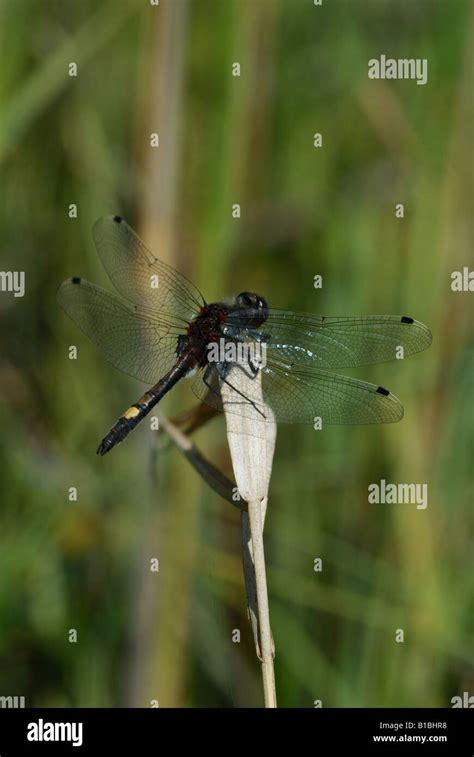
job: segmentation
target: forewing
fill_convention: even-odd
[[[75,277],[67,280],[60,286],[57,296],[59,304],[74,322],[98,348],[107,360],[118,369],[148,384],[154,384],[169,370],[176,360],[177,339],[180,331],[175,325],[159,318],[141,307],[131,305],[104,289],[84,279]]]
[[[312,366],[323,369],[342,369],[380,363],[407,357],[425,349],[431,344],[431,333],[425,325],[409,317],[388,315],[359,317],[328,317],[271,309],[259,329],[266,342],[269,356],[287,366]],[[232,329],[241,329],[248,335],[252,335],[245,325],[256,312],[248,310],[231,313],[227,320]]]
[[[170,266],[157,258],[149,251],[135,232],[124,220],[117,216],[107,216],[98,220],[93,227],[93,235],[100,258],[108,275],[118,292],[131,302],[160,311],[183,321],[189,321],[197,314],[204,303],[203,298],[198,289],[181,274]]]

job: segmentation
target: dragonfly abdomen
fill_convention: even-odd
[[[101,442],[96,453],[102,456],[106,454],[114,447],[123,441],[128,435],[174,385],[186,374],[189,369],[187,365],[183,362],[176,365],[155,385],[149,390],[134,404],[130,406],[118,420]]]

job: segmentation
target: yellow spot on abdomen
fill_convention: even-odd
[[[134,418],[138,415],[140,411],[137,407],[132,406],[124,413],[123,417],[126,419],[130,419]]]

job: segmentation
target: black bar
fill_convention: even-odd
[[[290,709],[268,710],[248,709],[222,710],[200,709],[174,710],[157,708],[143,709],[0,709],[0,757],[16,757],[20,755],[61,755],[126,754],[141,755],[171,753],[184,746],[189,746],[189,754],[199,751],[226,754],[229,746],[234,753],[237,747],[244,755],[256,742],[267,750],[285,746],[293,752],[306,752],[310,755],[352,754],[449,755],[453,757],[471,757],[474,753],[474,718],[472,709]],[[51,736],[70,738],[70,742],[45,740]],[[42,736],[44,741],[28,740],[28,733],[30,738]]]

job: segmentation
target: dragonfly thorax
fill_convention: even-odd
[[[202,307],[200,313],[189,323],[188,330],[188,337],[195,343],[202,343],[203,347],[210,342],[218,341],[222,336],[222,324],[224,323],[228,310],[222,303],[213,303]]]

